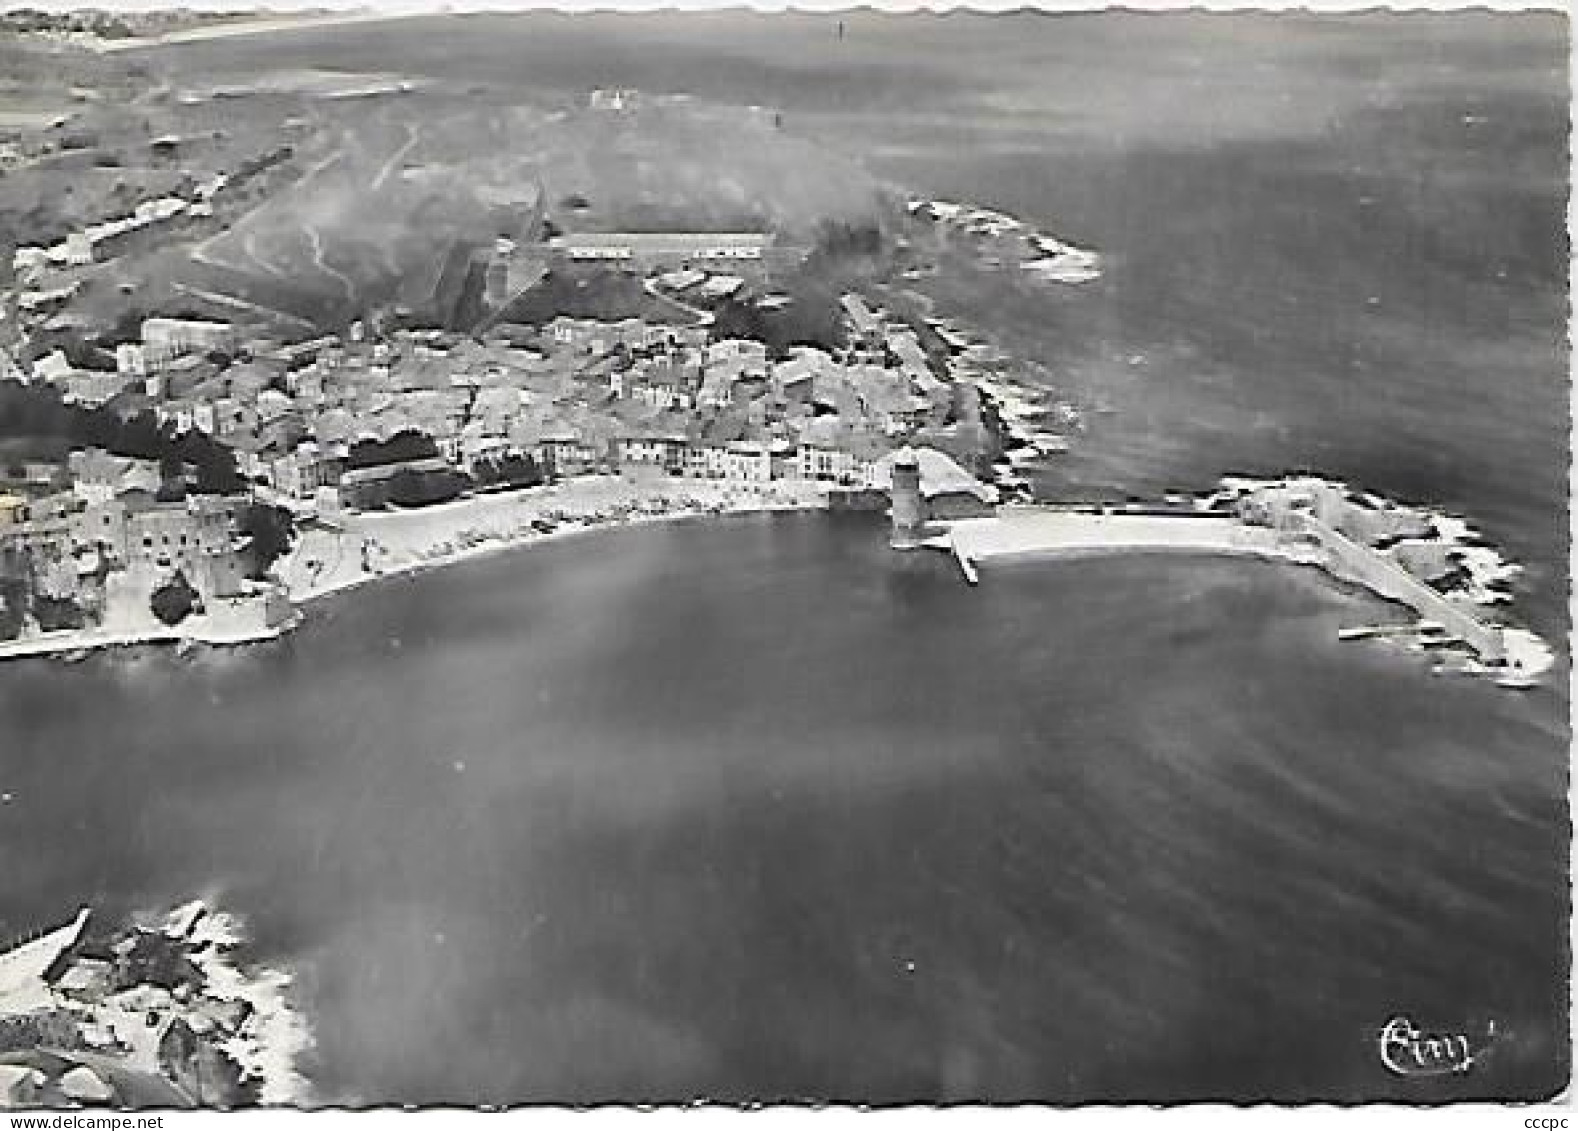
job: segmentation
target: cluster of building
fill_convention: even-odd
[[[139,203],[130,214],[91,224],[68,234],[60,242],[46,247],[26,246],[17,248],[13,254],[12,269],[24,280],[40,277],[51,268],[84,266],[119,253],[119,245],[129,236],[186,215],[201,217],[212,216],[214,210],[208,199],[223,186],[223,178],[211,182],[198,187],[195,200],[189,200],[174,196],[162,197]]]
[[[12,275],[15,283],[7,288],[0,306],[0,346],[15,337],[17,321],[47,320],[67,325],[73,316],[61,313],[85,286],[110,280],[105,268],[126,256],[161,244],[179,233],[199,232],[223,224],[223,212],[245,197],[256,178],[288,161],[293,152],[290,146],[278,146],[235,163],[228,172],[211,168],[184,170],[175,190],[138,202],[128,211],[65,232],[56,242],[16,246],[8,263],[0,263],[0,280]],[[155,153],[182,145],[179,137],[169,135],[154,138],[147,144]],[[98,151],[85,139],[86,153]]]
[[[231,630],[264,628],[284,622],[290,609],[277,587],[251,579],[257,563],[250,538],[241,532],[248,497],[188,494],[171,498],[159,464],[91,449],[72,451],[64,470],[36,464],[23,484],[12,482],[0,497],[0,605],[14,636],[31,625],[38,630],[98,627],[110,631],[133,631],[154,625],[153,594],[181,578],[192,592],[197,612],[208,614]]]
[[[912,441],[969,464],[985,449],[980,386],[958,378],[947,341],[889,317],[852,293],[842,300],[846,333],[839,347],[803,345],[775,354],[761,341],[718,334],[709,318],[679,302],[677,323],[559,317],[540,326],[490,320],[480,337],[412,326],[396,313],[379,311],[335,334],[290,342],[224,319],[193,317],[145,317],[129,340],[102,324],[78,328],[66,308],[77,286],[127,234],[186,216],[209,215],[229,182],[221,173],[189,194],[140,204],[131,215],[89,226],[53,246],[18,249],[10,341],[0,339],[0,378],[53,387],[69,403],[130,419],[152,418],[166,437],[198,431],[233,454],[245,494],[225,498],[167,491],[156,466],[95,452],[76,452],[50,483],[26,482],[0,499],[0,579],[24,584],[30,601],[70,602],[89,622],[111,624],[121,609],[145,616],[149,594],[179,572],[206,606],[258,597],[238,516],[256,499],[319,515],[448,497],[468,488],[593,473],[704,478],[755,487],[777,480],[809,480],[852,490],[869,488],[889,452]],[[733,295],[804,256],[763,232],[603,232],[562,234],[535,246],[541,263],[633,272],[654,292],[714,299]],[[490,261],[489,296],[504,300],[517,289],[508,267],[524,259],[512,241],[501,241]],[[605,92],[607,109],[625,105],[623,92]]]
[[[357,506],[367,481],[397,471],[475,473],[480,464],[528,456],[548,475],[628,471],[760,482],[783,478],[815,479],[853,487],[864,483],[874,462],[905,439],[920,437],[964,455],[981,424],[979,395],[973,384],[940,377],[913,328],[886,320],[854,294],[844,298],[850,345],[836,352],[805,345],[774,359],[760,340],[712,337],[708,326],[557,318],[541,327],[501,325],[482,342],[448,333],[354,323],[346,333],[292,344],[243,336],[225,321],[147,318],[137,340],[117,345],[114,371],[75,368],[58,349],[33,363],[25,379],[56,385],[69,400],[128,413],[146,410],[175,431],[198,429],[234,450],[245,478],[297,505]],[[404,467],[355,466],[356,445],[414,433],[432,444]]]
[[[130,394],[122,403],[142,405],[144,401],[155,410],[167,399],[166,390],[184,380],[197,380],[228,365],[228,355],[238,347],[240,337],[233,325],[216,321],[156,317],[142,321],[140,339],[116,344],[113,369],[74,365],[63,348],[57,347],[31,363],[27,371],[15,377],[25,383],[34,381],[55,386],[67,402],[97,408]]]
[[[773,357],[761,341],[713,336],[710,326],[557,318],[540,327],[500,324],[482,341],[442,331],[399,328],[377,320],[353,323],[345,333],[290,343],[248,335],[226,321],[162,317],[144,319],[136,339],[115,344],[113,369],[83,368],[56,348],[14,376],[56,387],[66,400],[128,417],[149,413],[167,435],[199,431],[233,453],[246,493],[223,497],[168,490],[158,464],[87,449],[0,494],[0,578],[41,628],[55,627],[58,609],[72,610],[66,622],[127,629],[146,622],[152,594],[180,574],[206,609],[228,609],[268,626],[289,615],[270,586],[253,579],[255,560],[239,520],[255,498],[320,515],[444,497],[521,472],[532,481],[593,473],[712,479],[754,488],[779,480],[810,480],[853,491],[888,489],[887,455],[912,440],[969,461],[983,429],[978,388],[929,356],[916,331],[851,294],[842,299],[848,343],[835,350],[803,345]]]

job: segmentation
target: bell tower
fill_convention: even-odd
[[[896,453],[892,467],[891,516],[890,546],[894,549],[913,549],[919,547],[924,531],[926,514],[920,488],[920,468],[918,458],[912,449],[906,447]]]

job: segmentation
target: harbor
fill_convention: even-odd
[[[968,584],[980,584],[982,563],[1000,560],[1150,553],[1240,555],[1317,566],[1333,577],[1405,606],[1418,618],[1408,633],[1344,632],[1345,639],[1412,634],[1421,647],[1465,651],[1460,662],[1438,664],[1437,672],[1492,676],[1502,687],[1531,688],[1554,661],[1554,652],[1532,632],[1487,617],[1485,610],[1506,600],[1502,585],[1518,571],[1489,549],[1472,546],[1470,528],[1460,520],[1429,514],[1313,476],[1274,481],[1224,480],[1224,489],[1213,496],[1166,505],[990,504],[935,453],[906,451],[896,454],[891,482],[891,546],[896,550],[930,548],[951,554]]]
[[[1092,510],[1088,508],[1048,506],[1004,506],[993,516],[957,520],[948,524],[946,531],[928,539],[926,545],[952,553],[967,581],[978,584],[980,562],[1029,557],[1059,557],[1096,554],[1169,552],[1246,554],[1263,557],[1290,558],[1291,548],[1272,531],[1250,527],[1230,516],[1182,511],[1172,514]]]

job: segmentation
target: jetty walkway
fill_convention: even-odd
[[[1195,510],[1125,509],[1026,505],[1002,507],[992,516],[955,520],[923,544],[952,553],[967,581],[978,583],[980,562],[1006,558],[1087,556],[1119,553],[1170,552],[1241,555],[1317,565],[1340,578],[1363,585],[1384,598],[1406,605],[1427,622],[1434,622],[1471,647],[1482,660],[1508,664],[1514,672],[1541,666],[1516,635],[1483,620],[1462,602],[1435,591],[1374,548],[1354,541],[1312,515],[1296,515],[1282,528],[1252,525],[1220,512]]]
[[[967,581],[978,582],[978,563],[993,559],[1036,556],[1056,557],[1143,552],[1227,553],[1284,559],[1295,557],[1287,541],[1274,530],[1246,525],[1233,516],[1201,511],[1109,510],[1047,506],[1004,506],[993,516],[958,520],[948,524],[947,531],[926,543],[953,553]]]

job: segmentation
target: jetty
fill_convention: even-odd
[[[980,562],[1007,558],[1084,556],[1145,552],[1226,553],[1283,559],[1291,557],[1289,545],[1272,530],[1246,525],[1233,516],[1195,510],[1161,511],[1152,509],[1106,510],[1084,507],[1017,505],[999,507],[994,515],[950,521],[944,532],[926,541],[927,545],[951,552],[968,582],[978,583]]]
[[[0,1016],[26,1013],[47,1007],[52,999],[46,979],[56,964],[79,942],[90,916],[90,909],[83,907],[72,921],[45,934],[0,953]]]
[[[1476,655],[1486,674],[1505,674],[1509,686],[1524,686],[1550,663],[1532,635],[1482,620],[1466,603],[1432,589],[1374,547],[1358,542],[1311,513],[1284,512],[1274,524],[1247,522],[1240,515],[1211,507],[1185,507],[1019,504],[998,506],[987,514],[929,522],[913,483],[898,481],[893,495],[894,548],[903,549],[922,547],[950,553],[969,585],[980,583],[982,563],[1008,559],[1061,558],[1143,553],[1227,554],[1317,566],[1339,579],[1353,583],[1409,608],[1419,619],[1411,631],[1433,633],[1432,643],[1464,645]],[[1401,625],[1343,632],[1348,639],[1408,632]]]

